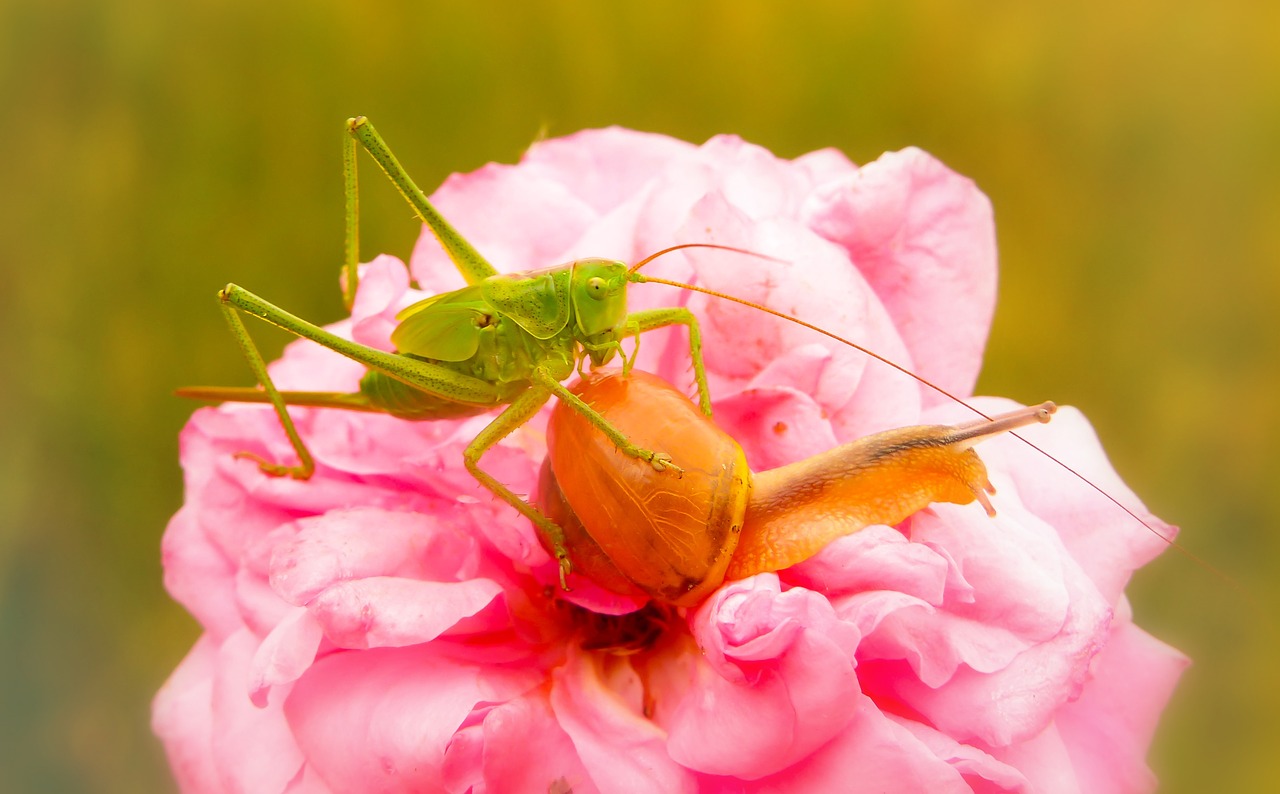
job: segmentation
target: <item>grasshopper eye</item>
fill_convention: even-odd
[[[608,285],[605,279],[598,277],[592,277],[586,281],[586,288],[588,295],[597,300],[602,299],[607,296],[608,290]]]

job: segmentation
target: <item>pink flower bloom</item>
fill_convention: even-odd
[[[555,568],[528,522],[476,484],[462,466],[462,449],[491,418],[411,423],[380,415],[317,409],[292,410],[318,464],[309,482],[266,477],[238,450],[292,463],[293,454],[269,406],[228,405],[198,410],[181,435],[187,501],[167,528],[163,544],[166,586],[203,626],[204,634],[155,699],[153,722],[184,792],[531,791],[1147,791],[1155,786],[1144,757],[1156,720],[1187,659],[1135,627],[1122,590],[1132,572],[1163,550],[1164,543],[1024,444],[1000,438],[981,448],[998,491],[994,521],[977,506],[934,506],[896,528],[876,526],[843,538],[794,568],[725,584],[699,607],[680,614],[642,651],[630,656],[583,648],[588,611],[623,613],[638,605],[582,585],[558,595]],[[787,162],[731,136],[698,147],[655,135],[608,128],[535,144],[517,166],[494,165],[450,178],[434,197],[439,209],[500,269],[531,269],[590,255],[632,260],[677,242],[710,241],[778,256],[789,265],[710,250],[664,256],[645,271],[718,288],[806,318],[876,350],[959,394],[972,392],[995,299],[995,248],[990,206],[977,188],[918,149],[894,153],[860,168],[828,149]],[[754,469],[771,467],[888,426],[963,420],[967,412],[859,353],[749,309],[660,286],[636,286],[631,308],[688,304],[700,317],[718,421],[745,445]],[[463,283],[428,233],[410,261],[418,293],[399,260],[381,256],[365,267],[353,317],[334,331],[386,350],[396,311],[416,299]],[[1084,418],[1068,409],[1027,434],[1144,515],[1140,503],[1114,474]],[[282,389],[354,390],[362,367],[308,342],[296,342],[271,369]],[[517,493],[531,493],[544,450],[542,416],[488,453],[483,465]],[[690,386],[687,345],[679,331],[645,335],[638,366]],[[1007,400],[977,398],[985,411],[1007,410]]]

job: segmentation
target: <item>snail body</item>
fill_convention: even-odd
[[[760,473],[750,472],[741,446],[664,380],[643,372],[593,371],[569,388],[639,445],[667,453],[683,473],[656,472],[651,464],[623,454],[578,412],[556,405],[548,427],[548,454],[539,482],[538,504],[564,530],[573,570],[614,593],[647,595],[660,603],[693,607],[725,582],[788,567],[808,558],[836,538],[872,524],[896,524],[933,502],[969,503],[977,500],[993,514],[987,495],[994,492],[984,465],[972,447],[977,441],[1015,427],[1048,420],[1055,407],[1050,403],[958,426],[933,425],[894,429],[859,439],[802,461]]]

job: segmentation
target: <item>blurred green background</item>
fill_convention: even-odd
[[[1131,590],[1139,623],[1195,658],[1162,725],[1151,759],[1169,792],[1261,790],[1276,779],[1280,604],[1277,478],[1280,250],[1280,6],[1242,2],[1049,4],[924,2],[702,3],[391,3],[8,0],[0,3],[0,140],[0,663],[0,787],[7,791],[165,791],[171,787],[160,749],[149,733],[149,699],[196,638],[196,625],[162,591],[158,538],[182,498],[176,435],[193,406],[169,396],[178,384],[249,382],[215,305],[214,291],[231,279],[321,322],[339,317],[342,121],[355,112],[372,116],[424,187],[490,160],[513,161],[533,138],[614,123],[697,141],[732,131],[787,157],[833,145],[863,163],[885,150],[918,144],[976,181],[995,203],[1002,262],[1001,298],[982,391],[1081,405],[1096,424],[1120,471],[1161,515],[1184,526],[1183,541],[1256,598],[1252,606],[1222,580],[1174,552],[1139,574]],[[366,179],[363,251],[407,254],[418,230],[392,190]],[[285,340],[260,334],[272,356]]]

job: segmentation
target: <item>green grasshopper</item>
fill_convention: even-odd
[[[232,283],[218,293],[223,313],[261,387],[190,387],[177,390],[179,396],[208,400],[271,403],[300,463],[288,467],[246,451],[237,456],[255,460],[266,475],[308,479],[315,464],[287,411],[287,404],[387,413],[408,420],[460,418],[507,406],[464,450],[465,467],[482,485],[536,524],[553,544],[562,586],[571,567],[562,529],[533,505],[516,495],[478,466],[485,452],[535,415],[553,395],[577,411],[626,454],[648,462],[657,471],[680,477],[682,470],[665,452],[639,448],[611,423],[560,383],[587,364],[598,367],[621,355],[625,372],[635,360],[622,353],[621,340],[660,328],[683,324],[688,330],[690,355],[702,413],[712,415],[697,318],[687,309],[675,307],[627,313],[627,285],[634,283],[666,284],[736,302],[815,331],[879,361],[964,406],[966,401],[877,353],[799,318],[720,292],[638,273],[639,268],[660,255],[684,248],[713,248],[770,259],[762,254],[714,244],[688,243],[664,249],[631,266],[606,259],[584,259],[541,270],[500,274],[432,206],[365,117],[348,119],[344,163],[346,214],[343,301],[350,311],[358,285],[358,147],[364,146],[437,239],[469,286],[422,300],[400,312],[391,339],[398,352],[390,353],[343,339],[280,308]],[[261,355],[239,316],[242,311],[357,361],[368,368],[357,393],[281,391],[272,383]],[[1187,555],[1192,555],[1126,506],[1053,456],[1014,434],[1091,487],[1146,528]]]
[[[649,462],[657,472],[683,473],[667,454],[638,447],[602,416],[561,384],[588,361],[596,368],[622,353],[621,340],[673,324],[686,326],[701,411],[709,416],[711,408],[697,320],[687,308],[664,308],[627,313],[627,285],[648,281],[635,270],[658,255],[686,247],[730,248],[708,244],[673,246],[631,267],[620,261],[585,259],[541,270],[501,275],[436,211],[364,116],[348,120],[344,164],[346,219],[343,302],[350,311],[358,284],[358,143],[372,156],[442,245],[469,286],[423,300],[402,310],[391,339],[398,352],[390,353],[343,339],[276,306],[233,283],[218,292],[222,312],[262,388],[192,387],[178,390],[179,396],[222,401],[271,402],[299,460],[298,466],[281,465],[245,451],[238,455],[255,460],[267,475],[308,479],[315,464],[286,409],[287,404],[382,412],[410,420],[459,418],[507,406],[466,448],[463,456],[468,471],[484,486],[547,532],[553,543],[563,579],[570,567],[561,529],[534,506],[517,496],[478,465],[486,451],[535,415],[553,395],[572,406],[627,454]],[[241,311],[356,360],[368,368],[356,393],[282,392],[272,383],[261,355],[240,318]],[[629,369],[635,354],[623,363]]]

